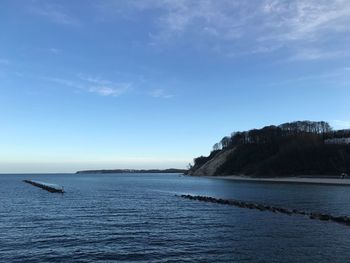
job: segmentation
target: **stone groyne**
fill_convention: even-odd
[[[326,221],[332,221],[338,223],[344,224],[350,226],[350,217],[346,216],[335,216],[328,214],[302,211],[297,209],[288,209],[259,203],[242,201],[240,200],[228,199],[224,199],[205,196],[181,195],[179,197],[187,199],[205,202],[214,203],[239,207],[241,208],[254,209],[262,211],[267,211],[276,213],[280,213],[290,215],[300,215],[307,216],[311,219]]]
[[[61,188],[60,188],[57,186],[50,184],[43,183],[41,182],[37,182],[29,180],[23,180],[23,182],[27,183],[40,188],[43,189],[52,193],[64,193],[63,187]]]

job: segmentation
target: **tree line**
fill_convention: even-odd
[[[208,161],[214,158],[221,150],[235,149],[224,164],[218,169],[217,174],[237,174],[241,173],[246,174],[310,174],[337,174],[340,172],[349,172],[350,160],[350,145],[325,145],[324,141],[328,139],[337,138],[350,138],[350,130],[333,130],[328,122],[320,121],[296,121],[281,124],[277,126],[273,125],[267,126],[260,129],[253,129],[241,132],[234,132],[229,136],[223,137],[218,143],[214,144],[213,149],[209,156],[201,156],[194,159],[194,165],[188,166],[193,171],[200,167]]]
[[[239,145],[246,144],[264,144],[276,142],[285,137],[300,137],[310,135],[315,135],[315,136],[323,139],[328,138],[332,138],[335,136],[340,136],[339,132],[334,132],[328,122],[322,121],[314,122],[316,121],[296,121],[294,122],[284,123],[277,126],[273,125],[267,126],[261,129],[253,129],[248,131],[238,132],[233,132],[230,136],[226,136],[222,138],[219,142],[214,144],[213,151],[221,150],[222,149],[233,148]],[[348,136],[350,136],[350,132],[348,132]]]

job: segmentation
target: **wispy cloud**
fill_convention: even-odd
[[[53,23],[65,25],[72,25],[76,26],[80,24],[79,20],[75,17],[72,15],[60,5],[47,2],[43,2],[39,1],[37,5],[30,7],[30,12],[35,15],[42,17]]]
[[[289,59],[290,61],[309,60],[313,60],[330,59],[339,57],[348,56],[350,55],[350,51],[343,50],[335,51],[328,51],[320,49],[315,49],[309,48],[311,49],[304,49],[296,50],[294,55],[292,55]]]
[[[173,95],[168,93],[163,89],[155,89],[150,92],[150,95],[155,98],[163,98],[168,99],[173,97]]]
[[[49,52],[55,55],[59,54],[60,52],[61,54],[61,50],[56,48],[51,47],[51,48],[48,49]]]
[[[69,87],[75,88],[78,89],[83,89],[84,86],[80,83],[76,81],[66,79],[62,78],[54,77],[39,77],[39,79],[41,79],[45,81],[51,82],[62,85]]]
[[[148,14],[155,27],[150,33],[150,40],[152,44],[159,45],[176,43],[175,40],[189,42],[193,45],[206,45],[213,50],[233,56],[275,52],[279,50],[285,50],[287,54],[290,54],[291,60],[307,60],[328,59],[345,56],[349,56],[348,47],[350,28],[350,1],[344,0],[331,1],[325,0],[297,0],[289,1],[267,0],[253,0],[249,1],[241,0],[234,1],[230,0],[205,0],[201,1],[193,0],[149,0],[143,1],[131,0],[126,3],[116,0],[112,0],[115,10],[127,10],[126,13],[135,12]],[[337,39],[336,44],[333,39]]]
[[[301,76],[293,78],[285,79],[284,80],[270,83],[264,83],[263,86],[282,86],[286,84],[292,84],[305,83],[321,81],[327,81],[336,80],[339,84],[339,79],[341,79],[346,76],[346,72],[341,68],[332,71],[315,74]]]
[[[132,84],[130,83],[116,83],[109,80],[103,79],[99,77],[86,75],[84,74],[78,74],[78,77],[84,82],[88,83],[89,89],[88,87],[88,91],[94,93],[98,94],[102,96],[115,96],[113,97],[119,96],[128,92],[131,90]]]
[[[112,87],[106,86],[102,86],[90,87],[88,90],[89,92],[96,93],[102,96],[119,96],[129,91],[130,89],[130,85],[126,84],[120,84],[117,86]]]
[[[74,80],[70,80],[61,78],[51,77],[43,77],[42,79],[47,81],[52,82],[79,90],[100,95],[101,96],[111,96],[116,97],[126,93],[130,91],[132,87],[132,83],[119,83],[94,77],[78,74],[78,79]]]
[[[102,79],[101,77],[97,76],[92,76],[84,74],[79,73],[78,75],[79,79],[80,79],[89,83],[97,84],[102,85],[109,85],[114,83],[108,80]]]

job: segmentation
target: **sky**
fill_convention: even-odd
[[[84,169],[119,168],[184,168],[195,157],[209,154],[213,144],[232,132],[298,120],[327,120],[334,129],[350,128],[350,0],[295,0],[291,1],[265,0],[142,0],[138,1],[98,0],[55,1],[47,0],[1,0],[0,8],[0,173],[49,172],[71,172]]]

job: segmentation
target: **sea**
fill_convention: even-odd
[[[350,215],[350,186],[237,181],[185,176],[177,174],[3,174],[0,177],[0,262],[350,262],[350,226],[328,221],[312,220],[305,216],[289,215],[184,199],[177,196],[182,194],[201,195],[255,202],[312,212],[322,212],[334,215]],[[65,194],[51,193],[23,182],[24,178],[64,186]]]

